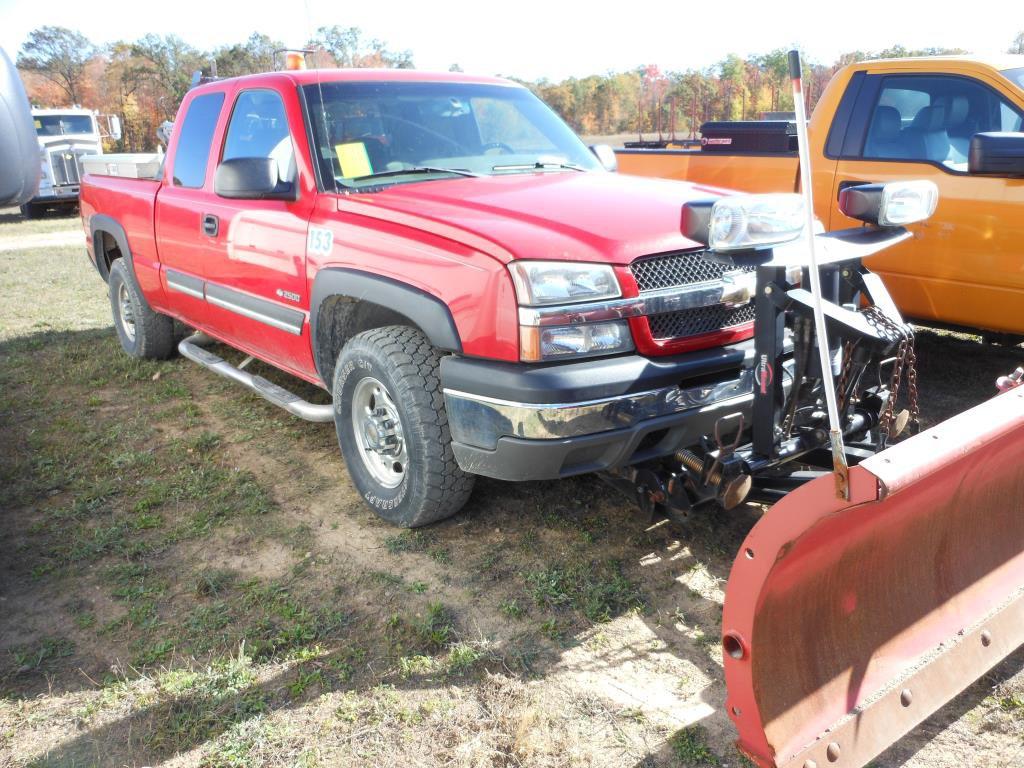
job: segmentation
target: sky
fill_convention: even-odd
[[[1005,51],[1019,31],[1024,31],[1024,0],[992,0],[976,7],[963,0],[818,0],[710,0],[651,0],[635,3],[516,0],[460,0],[351,2],[319,0],[283,0],[279,2],[204,0],[135,2],[75,0],[0,0],[0,44],[13,59],[31,29],[44,25],[61,25],[80,31],[96,43],[136,39],[149,32],[178,35],[201,50],[243,40],[256,30],[292,46],[301,46],[319,25],[359,26],[368,37],[382,39],[391,50],[411,49],[417,68],[446,70],[456,62],[468,73],[554,80],[656,64],[664,71],[707,67],[731,53],[743,55],[796,45],[809,58],[826,64],[850,50],[879,50],[899,43],[909,48],[936,46],[957,47],[978,53]]]

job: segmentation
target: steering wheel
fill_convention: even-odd
[[[491,149],[498,149],[507,154],[516,154],[516,150],[509,145],[503,142],[496,141],[482,144],[480,150],[484,153]]]

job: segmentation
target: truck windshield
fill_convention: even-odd
[[[492,175],[534,172],[567,172],[602,169],[594,156],[568,126],[527,89],[511,86],[449,82],[421,83],[372,82],[351,83],[333,82],[304,86],[317,158],[326,188],[355,188],[449,178],[459,175]]]
[[[33,115],[36,131],[39,136],[54,136],[72,134],[90,134],[94,133],[92,117],[88,115]]]
[[[1002,74],[1018,86],[1024,89],[1024,66],[1012,69],[1002,70]]]

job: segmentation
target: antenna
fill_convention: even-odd
[[[792,83],[796,116],[800,180],[805,204],[806,226],[809,248],[809,273],[813,303],[813,312],[821,372],[827,407],[837,497],[849,500],[850,496],[848,469],[837,403],[826,326],[822,306],[822,289],[816,250],[815,221],[806,107],[802,87],[802,71],[799,50],[791,50],[788,55],[789,72]]]

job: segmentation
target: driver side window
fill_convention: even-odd
[[[1021,113],[996,92],[977,81],[964,77],[907,75],[885,77],[872,113],[862,153],[863,159],[883,159],[932,162],[958,172],[966,172],[971,137],[978,132],[1021,130]]]
[[[277,163],[278,173],[280,182],[290,182],[294,180],[296,171],[294,151],[284,107],[279,94],[269,90],[252,90],[242,92],[237,98],[226,136],[222,160],[237,158],[273,158]]]

